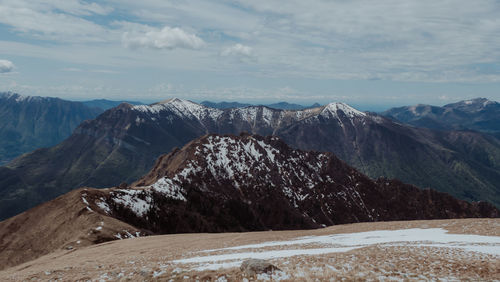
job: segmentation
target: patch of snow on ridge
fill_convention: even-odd
[[[157,114],[166,109],[163,105],[136,105],[132,107],[132,109],[137,111],[152,114]]]
[[[115,203],[120,204],[128,208],[133,211],[136,215],[141,216],[147,213],[147,211],[151,208],[151,204],[152,200],[149,194],[145,191],[139,190],[125,189],[121,189],[111,193],[112,195],[112,199]]]
[[[279,154],[279,150],[276,149],[262,141],[260,141],[260,140],[256,142],[266,151],[267,155],[267,157],[272,161],[270,162],[274,162],[276,153],[277,154]]]
[[[352,107],[344,103],[331,103],[327,105],[326,105],[322,111],[321,110],[321,115],[326,115],[330,114],[334,116],[338,116],[337,111],[342,111],[346,116],[350,118],[357,117],[362,117],[366,116],[366,113],[360,111],[355,109]]]
[[[187,100],[183,100],[175,98],[168,103],[164,104],[166,106],[174,107],[182,113],[186,114],[187,112],[193,116],[197,118],[195,119],[201,120],[207,117],[213,120],[217,120],[224,111],[217,109],[213,108],[209,108],[204,106]]]
[[[86,196],[86,194],[85,194],[83,195],[82,196],[82,202],[87,206],[89,206],[89,204],[87,200],[86,200],[84,196]]]
[[[106,203],[104,198],[100,198],[100,201],[97,201],[95,202],[97,206],[107,214],[108,214],[112,211],[111,210],[108,204]]]
[[[272,122],[273,114],[274,112],[270,109],[266,107],[263,107],[262,110],[262,118],[265,123],[270,126]]]
[[[231,137],[211,136],[207,138],[208,143],[203,144],[197,151],[202,151],[207,163],[207,168],[216,178],[225,177],[232,178],[237,173],[252,176],[248,174],[250,168],[261,170],[269,169],[263,159],[266,155],[269,160],[274,163],[275,159],[275,155],[280,152],[262,141],[257,140],[253,138],[249,138],[244,140],[235,139]]]
[[[254,106],[250,106],[245,108],[235,109],[232,111],[240,113],[241,117],[246,121],[250,122],[254,122],[256,120],[257,116],[257,111],[258,107]]]
[[[162,194],[166,197],[178,200],[187,201],[187,200],[183,194],[184,190],[177,184],[172,181],[173,180],[166,177],[160,178],[157,182],[150,186],[149,187],[158,192]]]

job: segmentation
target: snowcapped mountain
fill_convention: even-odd
[[[6,167],[0,169],[0,186],[6,187],[0,193],[0,218],[6,218],[44,201],[49,200],[70,190],[85,185],[95,187],[109,187],[125,182],[129,183],[138,179],[151,168],[159,155],[168,153],[174,148],[183,146],[192,140],[209,133],[226,134],[239,134],[244,131],[253,134],[277,136],[293,147],[308,150],[331,152],[370,177],[376,178],[380,176],[395,178],[422,187],[431,187],[466,200],[487,200],[499,205],[498,186],[500,182],[500,141],[475,132],[438,132],[407,126],[375,114],[361,112],[343,103],[332,103],[319,107],[297,111],[273,109],[263,106],[253,106],[220,110],[175,98],[147,106],[124,104],[105,112],[95,119],[83,122],[70,137],[55,147],[35,151],[13,161]]]
[[[194,140],[184,146],[158,158],[152,170],[134,184],[104,189],[82,188],[68,193],[60,197],[0,223],[0,251],[4,250],[0,263],[11,265],[34,258],[61,248],[67,249],[112,240],[156,234],[195,232],[245,231],[316,228],[343,223],[401,220],[477,217],[498,217],[500,212],[489,203],[470,203],[456,199],[447,194],[428,189],[422,190],[395,180],[379,179],[374,181],[329,153],[293,149],[276,136],[263,137],[245,134],[239,136],[210,134]],[[32,246],[24,252],[17,251],[27,245]]]
[[[315,228],[328,225],[365,221],[449,218],[474,216],[497,217],[499,212],[489,204],[471,204],[432,190],[422,190],[400,182],[381,179],[375,182],[329,153],[294,150],[276,136],[263,137],[244,134],[237,136],[211,134],[195,140],[183,147],[159,158],[152,170],[129,188],[98,192],[99,196],[95,203],[106,213],[121,218],[131,217],[138,226],[159,233],[233,231],[302,228]],[[185,221],[191,221],[191,225],[186,226]]]
[[[55,145],[71,135],[72,131],[84,120],[94,118],[103,111],[87,107],[79,102],[73,102],[55,98],[32,96],[25,96],[10,92],[0,93],[0,166],[22,154],[42,147],[46,147]]]

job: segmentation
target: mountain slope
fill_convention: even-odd
[[[474,130],[489,133],[497,136],[500,132],[500,103],[483,98],[478,98],[446,105],[442,107],[427,105],[408,106],[390,109],[384,112],[383,115],[405,123],[420,127],[443,130]]]
[[[95,118],[102,110],[87,107],[79,102],[66,101],[58,98],[23,96],[8,92],[0,94],[0,165],[24,153],[43,147],[53,146],[71,135],[72,131],[84,120]]]
[[[35,258],[59,249],[65,249],[70,250],[90,245],[117,239],[116,234],[120,234],[123,238],[140,235],[142,231],[123,222],[96,212],[89,208],[84,201],[88,189],[77,189],[44,204],[36,207],[19,215],[0,222],[0,270]]]
[[[330,153],[294,150],[277,137],[262,137],[243,134],[239,136],[205,135],[170,153],[159,158],[151,171],[131,186],[124,185],[107,189],[79,189],[0,223],[0,265],[9,260],[11,265],[30,258],[34,258],[55,249],[84,244],[89,244],[136,235],[196,232],[215,232],[318,228],[343,223],[401,220],[474,217],[498,217],[500,212],[488,203],[469,203],[433,190],[422,190],[395,180],[381,179],[374,181],[350,167]],[[32,245],[29,249],[20,246]]]
[[[107,187],[137,180],[152,167],[156,158],[207,133],[238,134],[243,131],[263,135],[276,135],[292,146],[301,149],[333,152],[341,159],[373,178],[381,176],[396,178],[423,188],[430,187],[469,200],[487,200],[500,206],[500,140],[474,132],[440,132],[406,126],[374,114],[360,112],[343,103],[332,103],[320,107],[298,111],[279,110],[261,106],[222,110],[207,107],[184,100],[171,99],[148,106],[123,104],[107,111],[94,120],[83,122],[68,139],[54,147],[35,151],[11,162],[3,171],[11,177],[0,180],[0,218],[6,218],[80,186]]]

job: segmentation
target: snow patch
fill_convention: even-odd
[[[194,270],[213,270],[221,268],[230,268],[239,266],[246,259],[275,259],[296,256],[305,256],[318,255],[339,252],[347,252],[352,250],[374,245],[385,246],[407,246],[449,248],[454,248],[469,252],[476,252],[500,257],[500,236],[489,236],[458,234],[449,234],[447,230],[440,228],[422,229],[413,227],[413,229],[372,231],[355,233],[317,236],[310,236],[284,241],[275,241],[231,247],[227,248],[202,251],[201,253],[217,252],[219,254],[193,257],[172,261],[179,264],[195,264]],[[325,246],[321,248],[298,248],[298,246],[306,246],[310,244],[315,244]],[[269,247],[280,247],[280,250],[268,250]],[[249,249],[253,251],[236,252],[233,252]],[[335,271],[335,267],[327,266]],[[229,250],[229,253],[221,253]]]
[[[95,204],[102,210],[107,214],[110,214],[111,212],[111,210],[109,206],[105,200],[105,199],[101,197],[100,200],[101,201],[96,201]]]

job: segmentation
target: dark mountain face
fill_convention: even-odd
[[[500,132],[500,103],[481,98],[471,100],[463,101],[456,103],[446,105],[442,107],[423,105],[409,106],[390,109],[382,114],[386,116],[404,123],[410,124],[415,126],[441,130],[474,130],[492,134],[496,137]]]
[[[72,131],[84,120],[95,118],[102,110],[89,108],[78,102],[71,102],[56,98],[20,96],[22,95],[7,92],[9,93],[0,93],[0,165],[4,164],[8,161],[22,154],[36,149],[42,147],[47,147],[55,145],[71,135]]]
[[[221,110],[178,99],[171,99],[151,106],[123,104],[116,108],[107,111],[94,120],[83,122],[67,140],[54,147],[35,151],[12,162],[3,171],[8,177],[0,180],[0,216],[5,218],[80,186],[107,187],[137,180],[153,166],[155,160],[159,155],[168,153],[175,147],[180,147],[192,140],[208,133],[237,134],[243,131],[257,134],[278,136],[295,148],[332,152],[351,165],[373,178],[381,176],[396,178],[421,187],[430,187],[469,200],[487,200],[499,206],[500,160],[500,140],[473,132],[439,132],[402,125],[377,115],[360,112],[342,103],[332,103],[325,106],[299,111],[278,110],[261,106]]]

